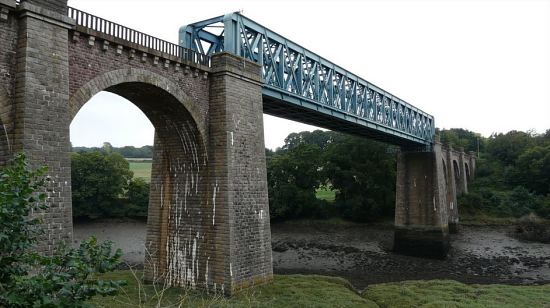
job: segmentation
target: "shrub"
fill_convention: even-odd
[[[27,163],[23,154],[15,156],[13,163],[0,171],[0,307],[85,307],[85,301],[96,295],[114,295],[123,281],[108,281],[93,279],[93,273],[104,273],[113,269],[119,262],[121,251],[112,252],[110,242],[99,244],[94,237],[84,242],[76,249],[59,248],[53,256],[44,256],[31,252],[32,247],[36,244],[38,236],[44,233],[40,227],[41,220],[32,212],[47,209],[46,195],[43,191],[47,180],[44,176],[46,168],[31,169]]]
[[[126,216],[133,217],[146,217],[148,213],[149,194],[150,186],[146,181],[140,178],[135,178],[131,180],[129,185],[127,194],[128,198],[128,202],[127,207]]]

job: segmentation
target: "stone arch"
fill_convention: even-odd
[[[452,160],[453,168],[453,173],[455,181],[455,186],[456,194],[460,195],[465,192],[464,191],[463,184],[463,172],[461,169],[462,164],[460,163],[455,159]]]
[[[458,181],[460,180],[460,170],[458,162],[455,160],[452,161],[453,166],[454,176],[455,176],[455,180]]]
[[[110,71],[94,78],[86,83],[71,95],[69,102],[70,110],[70,123],[82,106],[86,103],[96,94],[102,91],[112,92],[128,99],[123,93],[117,93],[117,85],[124,84],[147,84],[161,89],[172,96],[187,110],[195,122],[202,136],[206,136],[206,122],[205,117],[200,111],[199,107],[195,105],[185,92],[181,90],[179,86],[165,77],[147,70],[141,69],[131,68],[129,69],[122,69]]]
[[[465,164],[465,174],[467,182],[470,182],[470,170],[469,166],[467,162],[463,163]]]
[[[206,121],[200,110],[178,86],[164,77],[142,69],[123,69],[108,72],[93,79],[85,84],[72,95],[69,101],[70,107],[70,123],[82,106],[88,102],[91,97],[102,91],[107,91],[126,98],[140,109],[149,119],[155,128],[154,152],[147,225],[145,271],[146,279],[152,280],[161,277],[168,279],[170,283],[181,285],[186,284],[195,285],[200,278],[198,274],[199,267],[203,272],[207,258],[203,258],[208,244],[204,223],[208,221],[205,217],[206,196],[208,187]],[[191,246],[194,249],[183,249]]]
[[[2,87],[0,87],[0,167],[7,163],[11,156],[12,148],[10,141],[10,123],[9,118],[11,107],[11,100],[6,90]]]

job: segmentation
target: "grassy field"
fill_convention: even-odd
[[[167,289],[162,293],[162,287],[157,287],[157,291],[151,286],[138,287],[137,279],[128,271],[119,271],[103,275],[103,279],[123,279],[128,281],[128,285],[122,289],[116,297],[96,297],[90,303],[100,307],[181,307],[230,307],[344,307],[378,307],[374,302],[362,297],[354,291],[346,280],[334,277],[293,275],[276,276],[273,284],[264,285],[244,291],[231,298],[227,298],[218,293],[210,292],[210,293],[174,288]]]
[[[134,172],[134,177],[139,178],[143,178],[145,181],[150,182],[151,171],[152,163],[149,159],[149,161],[135,161],[129,160],[130,168],[130,170]]]
[[[432,280],[428,281],[411,281],[372,285],[361,295],[365,298],[373,301],[380,307],[502,307],[550,307],[550,284],[538,286],[481,285],[468,285],[449,280]]]
[[[335,200],[335,191],[329,189],[325,187],[321,187],[316,189],[316,195],[317,199],[329,201],[327,202],[334,202]]]
[[[129,284],[114,297],[96,297],[90,303],[100,307],[176,307],[180,306],[187,307],[500,307],[550,307],[550,285],[534,286],[484,285],[468,285],[449,280],[411,281],[371,285],[364,292],[358,292],[345,280],[340,278],[311,275],[276,275],[273,283],[253,288],[242,292],[231,298],[227,298],[213,292],[208,293],[175,288],[169,288],[164,291],[158,285],[156,290],[150,285],[138,287],[138,279],[134,277],[130,271],[119,271],[101,276],[105,279],[118,279],[127,280]]]
[[[152,160],[136,159],[128,159],[130,166],[130,170],[134,172],[134,177],[142,178],[148,182],[150,182],[151,169],[152,165]],[[325,200],[330,202],[334,202],[335,198],[335,191],[328,189],[325,187],[321,187],[316,190],[316,196],[318,199]]]

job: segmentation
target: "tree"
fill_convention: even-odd
[[[128,198],[128,203],[127,208],[125,212],[125,216],[132,217],[147,217],[148,211],[149,194],[150,186],[146,181],[140,178],[133,178],[130,183],[127,194]]]
[[[316,130],[312,132],[306,131],[297,133],[293,133],[289,134],[285,140],[285,145],[281,148],[284,150],[290,150],[302,144],[316,145],[319,149],[324,150],[329,144],[333,143],[337,139],[342,137],[343,135],[335,132]]]
[[[72,153],[71,158],[72,194],[73,198],[73,215],[76,217],[83,217],[96,218],[109,215],[116,207],[118,198],[122,196],[128,188],[129,183],[134,173],[129,170],[129,164],[121,155],[116,153],[106,154],[95,152],[88,153]]]
[[[386,145],[363,138],[351,136],[343,136],[340,140],[329,145],[325,151],[323,160],[325,164],[323,168],[326,177],[336,191],[336,204],[344,218],[359,221],[365,221],[377,219],[383,216],[393,215],[395,195],[395,155],[387,154]]]
[[[318,146],[309,144],[300,144],[290,149],[271,155],[267,163],[268,184],[270,207],[270,214],[273,219],[280,219],[312,216],[315,212],[316,207],[322,202],[316,198],[315,193],[321,182],[321,175],[319,171],[321,163],[321,152]]]
[[[108,154],[113,152],[113,146],[108,142],[104,142],[102,148],[103,151]]]
[[[534,140],[532,135],[528,133],[519,131],[511,131],[505,134],[494,134],[488,139],[487,150],[488,153],[495,158],[499,159],[504,165],[512,165],[523,151],[524,151],[529,147],[533,145]]]
[[[114,269],[118,263],[122,253],[118,249],[113,255],[110,242],[99,244],[94,237],[84,242],[76,249],[59,248],[53,256],[42,256],[30,251],[35,244],[39,235],[43,233],[39,226],[41,222],[38,216],[32,216],[33,212],[47,209],[46,195],[43,191],[47,179],[43,177],[46,171],[45,167],[34,170],[26,163],[25,156],[21,154],[16,156],[12,164],[0,171],[0,307],[85,307],[85,301],[96,295],[114,295],[123,281],[106,281],[92,278],[94,273],[103,273]]]
[[[544,147],[540,146],[536,146],[527,149],[518,157],[516,165],[518,180],[520,182],[527,188],[535,193],[543,195],[550,194],[550,145]]]
[[[450,143],[454,148],[463,147],[466,152],[470,151],[479,152],[485,152],[485,142],[486,138],[481,137],[481,135],[477,133],[460,128],[453,128],[448,130],[444,130],[436,129],[436,133],[440,136],[441,143],[445,145]]]

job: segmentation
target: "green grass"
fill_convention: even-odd
[[[100,307],[154,307],[160,302],[159,307],[173,306],[192,307],[500,307],[550,307],[550,284],[538,286],[480,285],[468,285],[449,280],[411,281],[371,285],[361,293],[356,292],[347,281],[341,278],[312,275],[275,275],[273,283],[249,289],[229,298],[217,294],[176,288],[170,288],[162,293],[162,298],[159,302],[161,288],[157,288],[157,293],[150,284],[139,289],[137,281],[128,270],[101,275],[103,279],[126,279],[129,284],[122,289],[116,297],[96,297],[90,303]]]
[[[134,177],[139,178],[143,178],[145,181],[150,182],[152,163],[151,161],[142,161],[138,162],[134,161],[129,161],[130,166],[130,170],[134,172]]]
[[[276,275],[273,283],[260,286],[241,292],[231,298],[227,298],[218,293],[218,294],[174,288],[167,289],[163,294],[162,300],[155,294],[160,293],[160,286],[157,293],[151,285],[138,288],[138,280],[133,277],[130,271],[118,271],[102,275],[102,279],[122,279],[127,280],[129,284],[121,290],[117,296],[111,297],[96,297],[90,303],[100,307],[139,307],[141,297],[141,307],[154,307],[160,302],[160,307],[172,306],[177,308],[181,303],[181,307],[328,307],[378,307],[375,303],[360,296],[346,280],[340,278],[310,275]]]
[[[381,307],[497,307],[501,308],[508,307],[550,307],[550,285],[532,286],[486,285],[468,285],[449,280],[432,280],[428,281],[410,281],[372,285],[363,292],[362,296],[375,302]]]
[[[334,202],[335,200],[335,191],[327,188],[328,187],[321,187],[316,189],[316,198],[321,200],[325,200],[329,202]]]

